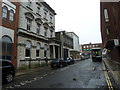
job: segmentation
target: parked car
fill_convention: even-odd
[[[9,60],[0,59],[0,63],[2,64],[0,67],[1,69],[2,67],[2,82],[5,83],[9,83],[13,81],[15,74],[15,70],[13,65],[11,61]]]
[[[59,59],[55,59],[51,61],[51,68],[58,67],[56,68],[60,67],[67,66],[67,62],[61,58],[57,58]]]
[[[74,64],[74,59],[73,59],[70,57],[69,57],[65,59],[67,61],[68,65],[73,64]]]

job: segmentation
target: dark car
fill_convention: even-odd
[[[65,59],[67,61],[68,65],[73,64],[74,64],[74,59],[73,59],[70,57],[69,57]]]
[[[0,64],[2,64],[0,67],[2,70],[2,82],[5,83],[9,83],[13,81],[15,74],[15,70],[13,65],[11,61],[10,60],[6,60],[0,59]]]
[[[55,59],[51,61],[51,68],[58,67],[56,68],[60,67],[67,66],[67,62],[61,58],[57,58],[59,59]]]

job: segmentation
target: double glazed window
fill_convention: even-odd
[[[7,18],[8,10],[9,9],[5,6],[3,7],[2,16],[3,18]]]

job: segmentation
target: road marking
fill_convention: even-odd
[[[105,66],[103,62],[102,63],[103,67],[104,65],[103,69],[104,67],[103,71],[105,75],[106,80],[108,85],[109,90],[114,90],[111,82],[107,72],[108,70],[105,69]]]
[[[108,75],[106,71],[104,71],[104,72],[106,79],[108,86],[109,90],[114,90],[112,84]]]

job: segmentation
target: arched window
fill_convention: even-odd
[[[37,43],[36,48],[36,57],[39,57],[40,55],[40,45],[41,44]]]
[[[3,36],[2,39],[2,59],[3,59],[11,60],[12,54],[12,50],[13,52],[12,47],[12,39],[8,36]]]
[[[4,5],[2,12],[2,16],[3,18],[7,18],[8,10],[9,9],[5,6]]]
[[[2,42],[12,43],[12,39],[8,36],[3,36],[2,38]]]
[[[11,8],[10,13],[10,18],[8,18],[12,21],[14,21],[14,12]]]
[[[30,57],[30,54],[31,44],[28,40],[25,44],[25,49],[26,47],[25,53],[25,57]]]

